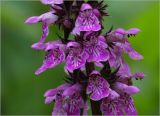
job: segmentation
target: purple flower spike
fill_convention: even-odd
[[[81,31],[99,31],[101,28],[100,22],[96,15],[94,13],[92,7],[88,4],[84,3],[83,5],[82,3],[81,12],[80,11],[79,15],[76,20],[75,25],[75,27],[72,32],[73,34],[77,34],[79,35]]]
[[[58,45],[53,42],[54,43],[50,43],[53,44],[54,48],[50,49],[46,49],[48,50],[46,54],[45,58],[43,62],[43,65],[34,73],[38,75],[39,74],[43,72],[48,69],[52,68],[63,62],[65,58],[65,54],[62,48]],[[47,45],[46,48],[50,45],[49,43],[49,45],[45,44]]]
[[[129,86],[125,84],[118,82],[117,81],[114,85],[114,89],[121,93],[122,92],[126,93],[130,95],[138,93],[140,91],[139,88],[138,88],[135,86]]]
[[[86,60],[89,62],[94,62],[107,61],[109,58],[109,53],[107,49],[105,49],[109,46],[105,43],[104,38],[103,36],[99,36],[97,37],[94,35],[86,35],[88,36],[84,38],[84,48],[86,52],[87,54],[88,52],[89,58]]]
[[[90,99],[91,99],[95,101],[101,100],[103,98],[107,97],[109,94],[109,85],[107,81],[102,77],[101,76],[99,72],[97,71],[93,71],[90,75],[88,84],[87,89],[87,94],[90,94]]]
[[[79,43],[75,42],[69,42],[67,45],[67,47],[69,51],[68,55],[66,59],[66,65],[65,67],[68,71],[73,72],[73,70],[81,68],[85,66],[86,61],[88,57],[88,56],[81,47]]]
[[[43,4],[48,5],[61,4],[63,3],[63,0],[40,0]]]

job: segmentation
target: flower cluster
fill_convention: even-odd
[[[43,62],[41,66],[35,72],[36,76],[37,75],[45,71],[45,70],[53,68],[63,62],[65,63],[64,70],[68,76],[65,80],[65,83],[54,89],[49,90],[44,94],[46,104],[53,102],[55,103],[52,115],[86,115],[89,108],[87,101],[87,99],[90,99],[92,110],[93,115],[99,114],[108,115],[137,115],[137,112],[133,102],[132,95],[140,91],[137,87],[133,85],[132,80],[134,77],[137,81],[139,79],[143,79],[144,75],[142,72],[137,72],[136,74],[132,74],[128,65],[123,58],[123,53],[126,53],[131,59],[135,60],[139,60],[143,59],[143,56],[133,49],[131,45],[128,40],[129,36],[134,36],[141,31],[137,28],[132,28],[127,30],[120,28],[114,30],[110,30],[104,34],[102,32],[103,27],[102,22],[103,17],[108,15],[105,11],[106,5],[102,2],[94,1],[88,1],[88,2],[73,0],[74,1],[52,0],[40,0],[44,4],[50,6],[50,11],[39,16],[33,16],[29,18],[24,22],[28,24],[42,23],[42,35],[39,41],[33,44],[31,47],[36,50],[41,50],[45,52],[45,57]],[[49,27],[53,25],[53,24],[58,26],[64,30],[64,37],[60,36],[58,40],[52,41],[47,42],[45,41],[49,33]],[[71,34],[75,36],[73,38],[69,38]],[[95,67],[99,67],[96,71]]]

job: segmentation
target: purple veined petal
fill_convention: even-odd
[[[108,44],[107,46],[105,38],[104,36],[98,36],[98,44],[104,48],[108,48]]]
[[[110,100],[112,99],[105,98],[101,100],[103,101],[102,102],[100,107],[101,111],[102,112],[104,116],[123,116],[124,114],[125,113],[121,110],[122,108],[122,106],[118,99]]]
[[[69,51],[68,55],[66,59],[66,64],[65,68],[69,71],[71,72],[76,69],[78,69],[85,66],[86,61],[88,57],[88,54],[81,48],[79,43],[75,42],[69,42],[67,45],[67,47]]]
[[[39,42],[42,43],[44,42],[49,33],[49,28],[47,24],[46,23],[42,23],[42,34],[40,39]]]
[[[46,97],[45,102],[45,104],[49,104],[55,100],[55,96],[51,96],[53,97]]]
[[[126,31],[127,34],[135,35],[140,32],[140,29],[136,28],[132,28]]]
[[[125,114],[128,115],[137,116],[138,115],[135,107],[134,104],[133,100],[130,95],[124,94],[126,95],[121,96],[120,100],[118,100],[122,103],[124,107],[123,106],[123,111],[125,111]]]
[[[89,62],[98,61],[96,62],[103,61],[107,61],[109,58],[109,51],[108,53],[107,49],[103,48],[99,45],[94,45],[96,46],[85,47],[85,51],[89,54],[89,57],[87,61]]]
[[[90,74],[88,85],[87,88],[87,94],[90,94],[90,99],[94,100],[95,101],[101,100],[103,98],[107,97],[109,94],[109,85],[107,81],[108,80],[106,80],[102,77],[95,71]]]
[[[125,84],[118,82],[117,81],[114,85],[114,89],[120,92],[126,93],[130,95],[138,93],[140,91],[139,88],[138,88],[135,86],[129,86]]]
[[[133,75],[133,77],[137,79],[143,79],[145,75],[144,74],[143,72],[138,72]]]
[[[38,42],[36,43],[35,43],[30,47],[37,50],[42,50],[46,48],[44,47],[46,47],[44,43]]]
[[[80,109],[84,107],[84,102],[80,94],[78,93],[75,94],[69,97],[67,97],[64,99],[63,106],[62,106],[64,110],[65,108],[65,110],[67,113],[67,115],[80,115]]]
[[[49,5],[50,4],[62,4],[63,2],[63,0],[40,0],[42,3],[43,4]]]
[[[89,10],[81,12],[80,11],[79,15],[76,20],[75,24],[75,28],[72,33],[74,32],[79,33],[79,31],[99,31],[101,28],[100,21],[99,20],[95,15],[92,10]]]
[[[135,60],[139,60],[143,59],[143,56],[141,55],[133,49],[128,41],[126,41],[123,45],[124,52],[128,54],[130,57],[131,58]]]
[[[87,3],[83,3],[81,6],[81,10],[80,8],[81,11],[92,9],[91,5]]]
[[[35,73],[37,75],[43,72],[48,69],[52,68],[56,66],[64,61],[65,57],[64,51],[58,48],[52,50],[50,50],[46,55],[42,65]]]

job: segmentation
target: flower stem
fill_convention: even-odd
[[[100,108],[100,102],[102,101],[94,101],[90,99],[91,106],[92,114],[93,115],[102,115]],[[94,63],[88,63],[87,61],[86,66],[86,71],[88,78],[89,76],[89,75],[94,69],[95,71]]]

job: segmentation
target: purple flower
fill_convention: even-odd
[[[116,99],[112,99],[106,98],[102,100],[101,106],[101,110],[102,112],[105,116],[110,115],[116,116],[119,115],[135,115],[133,116],[137,115],[137,112],[134,106],[134,103],[132,99],[129,95],[123,94],[125,95],[123,95],[120,97]]]
[[[63,50],[64,45],[60,43],[62,42],[59,41],[52,41],[54,42],[49,42],[45,44],[45,48],[46,52],[45,58],[42,65],[42,66],[34,73],[38,75],[39,74],[50,68],[52,68],[56,66],[64,61],[65,57],[64,48]]]
[[[139,88],[135,87],[137,86],[129,85],[119,82],[115,82],[113,86],[114,90],[115,90],[119,93],[127,93],[128,95],[132,95],[138,93],[140,91]]]
[[[97,16],[96,17],[96,13],[95,15],[92,8],[89,4],[86,3],[83,3],[81,7],[81,10],[77,18],[75,23],[75,27],[72,32],[73,34],[77,34],[79,35],[81,31],[99,31],[101,28],[100,22]]]
[[[107,61],[109,58],[109,53],[107,49],[105,49],[109,46],[105,43],[105,38],[102,36],[98,36],[98,37],[91,32],[89,32],[85,34],[83,45],[84,45],[84,49],[86,52],[87,54],[88,52],[89,58],[86,60],[89,62],[94,62]]]
[[[49,25],[53,24],[54,23],[58,20],[58,15],[57,17],[54,13],[56,12],[53,10],[52,11],[45,13],[39,16],[33,16],[28,18],[25,22],[25,23],[30,24],[39,23],[37,22],[42,22],[42,32],[43,30],[42,34],[41,39],[40,37],[39,44],[40,44],[44,42],[49,33]],[[37,45],[37,43],[36,43],[32,45],[32,48],[37,49],[36,47],[33,47]]]
[[[140,30],[136,28],[132,28],[126,31],[124,29],[121,28],[117,29],[109,33],[107,39],[109,40],[107,41],[112,41],[115,45],[116,46],[119,48],[120,51],[121,49],[125,51],[124,52],[128,54],[130,57],[131,58],[135,60],[139,60],[143,59],[143,56],[141,55],[133,49],[128,41],[125,37],[128,35],[128,36],[131,35],[136,35]]]
[[[54,6],[56,4],[61,4],[65,1],[61,0],[40,0],[43,4],[48,5],[53,5]]]
[[[90,99],[94,100],[95,101],[101,100],[103,98],[107,97],[109,94],[109,85],[107,81],[102,77],[101,76],[99,72],[95,71],[93,71],[90,75],[88,84],[87,89],[87,94],[90,94]]]
[[[87,106],[84,103],[84,102],[80,94],[81,88],[80,90],[81,86],[78,83],[73,85],[69,84],[64,84],[55,89],[51,89],[46,92],[44,96],[46,97],[46,103],[50,103],[54,100],[55,101],[55,105],[52,113],[53,116],[58,115],[80,115],[80,110],[81,108],[85,108]]]
[[[88,55],[84,51],[80,45],[79,43],[75,42],[69,42],[67,45],[67,47],[69,52],[66,59],[66,64],[65,69],[71,72],[73,72],[73,70],[81,68],[82,69],[85,65],[86,61],[88,57]]]

